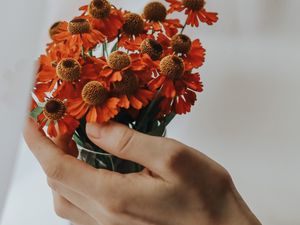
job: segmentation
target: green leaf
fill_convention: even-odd
[[[164,121],[164,125],[167,126],[169,125],[172,120],[176,117],[176,113],[172,112],[174,113],[172,113],[167,116],[166,117]]]
[[[163,136],[164,132],[165,134],[166,126],[163,124],[160,125],[160,126],[153,130],[147,133],[150,135],[155,136],[159,136],[159,137]]]
[[[75,142],[77,144],[81,146],[85,146],[84,145],[82,141],[76,132],[75,134],[74,132],[73,139]]]
[[[43,108],[42,107],[38,107],[34,109],[30,114],[30,115],[33,119],[37,120],[39,115],[43,112]]]
[[[144,133],[147,132],[147,128],[150,121],[154,119],[157,114],[160,110],[158,106],[163,99],[164,98],[159,97],[155,99],[150,103],[150,104],[141,114],[137,121],[136,127],[135,128],[136,130]]]
[[[113,52],[117,50],[118,48],[118,42],[116,42],[111,50],[111,52]]]

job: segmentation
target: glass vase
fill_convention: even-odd
[[[106,152],[102,149],[90,142],[90,141],[86,142],[78,141],[75,140],[79,152],[78,159],[87,163],[95,168],[100,169],[105,169],[125,174],[130,173],[139,172],[143,170],[143,166],[140,165],[134,162],[129,161],[127,160],[121,159],[111,154]],[[163,131],[158,134],[156,132],[155,136],[159,136],[164,137],[166,136],[166,129],[163,130]],[[146,134],[153,135],[153,130]]]

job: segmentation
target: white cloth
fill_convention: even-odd
[[[30,82],[32,78],[33,70],[33,59],[36,57],[39,38],[43,17],[44,2],[39,0],[17,0],[13,1],[1,1],[1,11],[0,18],[1,24],[0,47],[0,136],[0,144],[1,148],[0,153],[0,218],[1,216],[1,210],[5,201],[6,193],[13,169],[14,159],[19,141],[20,133],[24,118],[29,92]]]

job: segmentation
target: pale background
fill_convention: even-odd
[[[201,39],[208,52],[207,62],[201,71],[206,91],[200,96],[196,106],[191,114],[176,119],[168,130],[168,135],[192,146],[202,151],[223,165],[230,171],[239,190],[253,211],[265,225],[300,225],[300,182],[299,178],[300,162],[300,29],[299,0],[208,0],[208,8],[218,11],[220,15],[220,21],[216,26],[188,32],[194,36],[201,35]],[[67,225],[66,221],[57,218],[53,212],[50,192],[47,187],[45,178],[33,157],[22,143],[20,148],[16,171],[1,225],[18,225],[22,224],[35,225]],[[82,2],[88,2],[79,0],[48,0],[44,32],[41,40],[46,41],[47,33],[47,26],[58,19],[69,18]],[[139,11],[145,1],[139,0],[115,0],[116,5],[120,2],[129,9]]]

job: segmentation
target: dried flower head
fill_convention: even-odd
[[[83,101],[88,104],[92,106],[96,106],[100,105],[106,101],[108,97],[108,92],[107,90],[100,82],[96,81],[91,81],[85,85],[81,93]]]
[[[64,59],[59,62],[56,68],[56,71],[57,75],[61,80],[69,82],[73,82],[79,79],[79,78],[81,74],[81,67],[80,63],[76,60],[71,58],[66,58],[68,59]]]
[[[137,35],[143,33],[144,29],[144,22],[141,16],[135,13],[128,13],[124,15],[124,20],[123,31],[128,34],[131,35]]]
[[[191,10],[196,11],[201,10],[205,5],[205,0],[182,0],[184,6]]]
[[[53,36],[59,33],[60,33],[60,25],[64,22],[59,21],[57,22],[56,22],[50,27],[49,31],[49,35],[52,40]]]
[[[91,30],[91,26],[88,20],[81,18],[76,18],[72,20],[71,20],[68,25],[68,31],[72,34],[78,34],[89,33]]]
[[[187,54],[191,49],[191,45],[192,45],[191,39],[187,36],[183,34],[178,34],[174,36],[173,36],[171,40],[171,44],[172,48],[175,53]]]
[[[174,55],[170,55],[163,58],[160,63],[160,67],[161,73],[171,79],[175,79],[179,78],[183,75],[184,71],[184,65],[183,60],[179,57]]]
[[[130,66],[131,62],[129,55],[124,52],[120,51],[114,51],[116,52],[112,52],[109,56],[107,62],[110,68],[112,68],[114,70],[121,70],[129,66]]]
[[[163,52],[163,49],[160,43],[155,40],[151,39],[146,39],[142,42],[141,47],[141,52],[145,54],[146,53],[150,56],[152,60],[158,60],[161,56]]]
[[[52,98],[54,99],[52,99],[48,100],[45,105],[43,109],[43,112],[46,118],[50,120],[59,120],[64,117],[64,116],[66,112],[66,107],[62,100]]]
[[[97,19],[103,19],[107,18],[110,14],[111,10],[111,4],[106,0],[93,0],[90,4],[88,9],[89,15]]]
[[[164,21],[166,18],[167,14],[167,10],[165,6],[162,3],[158,2],[150,2],[150,3],[146,5],[144,9],[143,14],[146,20],[151,21],[157,22],[160,21]]]
[[[59,62],[56,67],[56,73],[59,78],[64,81],[72,82],[78,80],[80,76],[81,72],[81,66],[77,60],[69,58],[70,59],[64,59]]]
[[[129,96],[136,92],[138,90],[139,86],[139,81],[137,77],[132,71],[128,70],[126,72],[125,70],[122,76],[122,81],[116,82],[114,84],[114,88],[113,92],[118,95],[125,95]]]

